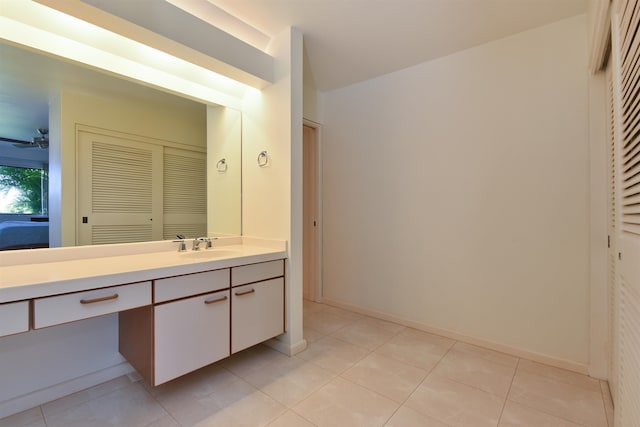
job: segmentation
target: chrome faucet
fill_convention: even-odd
[[[177,234],[179,235],[176,236],[177,240],[175,240],[172,242],[179,243],[178,248],[178,252],[182,252],[186,251],[186,245],[184,239],[185,238],[184,235]]]
[[[212,242],[210,241],[212,240],[207,237],[198,237],[193,240],[193,244],[192,249],[194,251],[199,251],[200,249],[200,243],[202,242],[206,243],[205,249],[208,249],[212,247]]]

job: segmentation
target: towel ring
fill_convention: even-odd
[[[258,165],[261,167],[263,167],[267,165],[268,163],[268,155],[266,150],[264,150],[260,152],[257,158]]]
[[[218,172],[226,172],[227,170],[228,164],[227,166],[226,160],[224,157],[217,162],[216,167]]]

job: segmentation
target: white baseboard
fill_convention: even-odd
[[[135,370],[128,362],[122,362],[116,365],[57,384],[20,396],[10,399],[6,401],[0,402],[0,419],[32,408],[54,400],[99,384],[130,373]]]
[[[479,338],[469,336],[445,329],[430,326],[426,324],[355,305],[343,302],[329,298],[323,297],[322,303],[380,319],[392,322],[430,333],[442,336],[463,342],[497,351],[517,357],[526,359],[586,375],[589,375],[588,365],[581,363],[554,357],[534,352],[529,351]]]
[[[300,342],[291,345],[279,340],[275,338],[262,343],[269,347],[274,349],[288,356],[292,356],[299,353],[304,350],[307,346],[307,342],[304,338]]]

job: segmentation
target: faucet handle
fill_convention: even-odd
[[[182,252],[186,251],[186,245],[184,239],[184,237],[180,235],[178,235],[178,240],[173,240],[174,243],[179,243],[178,248],[178,252]]]
[[[205,237],[199,237],[195,239],[194,240],[194,245],[195,247],[199,246],[199,242],[207,243],[206,244],[204,249],[208,249],[212,248],[212,241],[217,239],[217,237],[211,237],[213,238]],[[199,249],[194,249],[197,250]]]

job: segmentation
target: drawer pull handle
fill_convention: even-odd
[[[81,299],[80,302],[82,304],[90,304],[100,302],[117,299],[119,296],[117,293],[112,295],[108,296],[91,299]]]
[[[252,289],[244,291],[238,292],[235,293],[236,296],[241,296],[253,293],[255,292],[255,289],[252,288]]]
[[[207,304],[213,304],[219,302],[221,302],[227,300],[228,297],[226,295],[215,299],[213,299],[205,300],[204,303]]]

